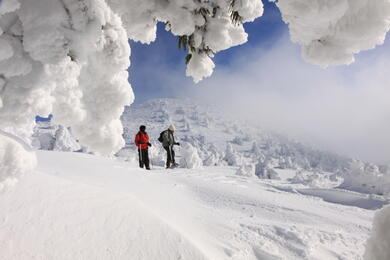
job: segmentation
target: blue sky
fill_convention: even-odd
[[[227,105],[226,112],[247,116],[252,120],[260,121],[265,128],[277,131],[320,148],[329,150],[368,161],[390,164],[390,136],[390,79],[388,71],[390,64],[390,45],[389,41],[373,50],[363,52],[356,56],[356,62],[348,66],[341,66],[324,69],[307,63],[302,59],[299,46],[291,42],[289,38],[287,25],[283,23],[279,11],[273,3],[266,2],[263,16],[255,21],[244,25],[250,40],[243,45],[232,48],[217,54],[214,60],[216,67],[213,75],[198,84],[194,84],[191,79],[185,76],[184,51],[178,50],[176,37],[165,31],[161,23],[158,28],[157,40],[149,45],[131,42],[132,56],[129,71],[129,79],[135,93],[137,104],[152,98],[169,97],[198,97]]]
[[[131,65],[129,69],[129,80],[132,85],[136,98],[136,103],[140,103],[151,98],[168,97],[176,97],[181,95],[189,88],[194,87],[191,79],[185,76],[185,68],[184,59],[187,53],[183,50],[179,50],[177,46],[177,38],[165,30],[163,24],[159,22],[156,41],[148,45],[130,41],[132,51],[131,58]],[[229,66],[234,59],[242,53],[246,54],[248,49],[261,46],[265,48],[272,46],[273,42],[280,37],[283,33],[287,31],[287,25],[282,22],[279,11],[273,3],[265,2],[265,11],[263,16],[252,23],[248,23],[244,24],[245,29],[249,36],[248,42],[243,45],[234,47],[222,52],[217,53],[214,59],[217,69],[221,66]],[[180,86],[173,90],[170,84],[174,83],[166,79],[166,75],[162,75],[156,72],[157,69],[170,69],[175,71],[177,76],[181,75],[180,79]]]

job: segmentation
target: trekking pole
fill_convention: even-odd
[[[142,151],[140,146],[138,149],[139,156],[140,166],[143,165]]]
[[[151,154],[153,153],[150,153],[149,160],[149,164],[150,162],[151,169],[153,169],[152,157]]]
[[[173,156],[172,150],[172,146],[174,145],[170,145],[169,147],[170,157],[170,162],[173,162],[173,157],[172,154]]]

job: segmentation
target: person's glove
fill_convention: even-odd
[[[147,144],[150,148],[152,145],[149,141]]]
[[[181,143],[177,142],[174,144],[180,146],[180,144]]]

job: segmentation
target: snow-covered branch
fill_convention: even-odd
[[[282,14],[283,20],[289,25],[289,29],[292,41],[300,44],[302,48],[302,54],[306,61],[325,67],[335,65],[342,65],[354,62],[354,55],[362,51],[375,48],[378,45],[383,44],[386,34],[390,27],[390,2],[386,0],[379,0],[375,1],[369,0],[278,0],[276,4],[279,8]]]

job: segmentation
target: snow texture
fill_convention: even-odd
[[[234,167],[205,167],[201,169],[175,169],[167,170],[162,167],[146,172],[135,163],[83,153],[69,153],[50,151],[38,151],[38,166],[34,173],[21,179],[17,185],[0,195],[0,218],[2,222],[0,236],[0,254],[3,259],[135,259],[139,260],[162,259],[202,259],[223,260],[227,259],[244,260],[269,259],[362,259],[365,242],[369,235],[374,211],[361,208],[359,204],[352,206],[324,201],[318,197],[307,195],[282,190],[284,180],[266,180],[236,176]],[[339,190],[329,189],[325,196],[338,198],[341,203],[344,197],[359,198],[357,194]]]
[[[0,191],[4,185],[11,184],[15,181],[12,181],[19,175],[23,173],[28,172],[33,170],[37,163],[36,155],[32,149],[22,140],[10,134],[0,130]]]
[[[375,213],[371,235],[367,242],[366,249],[364,256],[364,259],[369,260],[381,260],[390,259],[390,234],[389,230],[390,226],[390,205]]]
[[[299,43],[302,47],[302,54],[305,60],[311,63],[317,64],[323,67],[347,64],[354,62],[354,55],[361,51],[374,48],[378,45],[383,44],[386,34],[390,27],[390,2],[387,0],[356,0],[352,1],[348,0],[279,0],[276,3],[280,10],[284,21],[288,24],[292,42]]]

